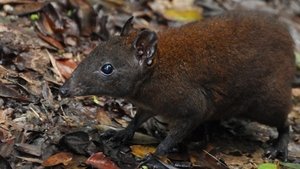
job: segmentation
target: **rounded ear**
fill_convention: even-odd
[[[132,21],[134,17],[132,15],[126,22],[123,27],[121,31],[120,36],[125,36],[129,34],[133,27]]]
[[[150,66],[152,64],[153,60],[153,56],[154,56],[157,49],[157,44],[158,38],[156,33],[152,31],[148,30],[144,30],[140,32],[139,32],[133,44],[134,49],[136,49],[136,56],[139,61],[139,62],[142,66],[143,63],[145,63]]]

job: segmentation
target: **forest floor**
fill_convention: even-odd
[[[135,168],[147,154],[153,152],[158,143],[157,135],[164,135],[166,125],[156,118],[148,121],[138,133],[130,144],[117,148],[101,139],[100,134],[111,128],[124,128],[135,114],[135,107],[124,100],[99,96],[68,98],[62,98],[57,90],[70,75],[80,61],[88,55],[99,43],[103,43],[111,36],[120,32],[123,25],[130,16],[135,16],[134,23],[134,28],[147,28],[157,31],[172,27],[176,27],[195,20],[202,20],[229,10],[237,9],[244,10],[250,9],[266,11],[275,15],[288,26],[295,41],[295,51],[297,66],[300,62],[300,2],[296,0],[285,1],[269,0],[182,0],[165,1],[161,0],[145,1],[105,0],[101,1],[71,0],[46,2],[42,1],[20,0],[5,0],[0,2],[0,169],[17,168],[15,169],[68,168],[76,169],[83,168],[103,168],[107,169],[124,168]],[[188,142],[167,157],[157,159],[154,163],[149,164],[148,168],[207,168],[211,169],[236,168],[246,168],[274,169],[278,167],[296,169],[300,161],[300,88],[293,89],[293,108],[289,115],[290,129],[289,157],[286,163],[264,157],[264,150],[270,145],[270,141],[278,136],[275,129],[258,123],[233,119],[209,131],[209,139],[202,139]],[[207,145],[203,146],[203,140],[208,140]],[[145,163],[140,168],[147,168]]]

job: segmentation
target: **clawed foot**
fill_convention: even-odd
[[[269,159],[274,159],[276,158],[285,161],[287,161],[288,155],[288,151],[289,133],[289,126],[285,126],[277,129],[279,134],[277,139],[274,141],[273,146],[267,149],[265,153],[266,157],[271,158]]]
[[[102,133],[101,133],[100,137],[105,140],[107,140],[114,136],[117,132],[118,131],[110,129],[106,131]]]
[[[276,158],[281,160],[283,161],[287,161],[288,155],[288,148],[287,150],[288,144],[288,137],[279,137],[272,145],[272,146],[268,148],[265,152],[265,155],[267,158],[274,159]]]
[[[286,146],[279,145],[270,147],[265,151],[265,155],[267,158],[274,159],[276,158],[284,161],[287,161],[288,153],[287,147]]]

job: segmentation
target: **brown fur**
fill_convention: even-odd
[[[198,22],[186,25],[180,28],[171,28],[163,32],[159,33],[158,48],[156,59],[154,72],[148,85],[146,82],[142,87],[143,93],[136,93],[140,98],[132,99],[137,101],[145,100],[146,104],[151,104],[151,107],[159,107],[156,105],[161,105],[158,109],[159,114],[164,113],[168,114],[173,112],[161,112],[165,106],[161,104],[167,99],[171,106],[176,105],[186,99],[183,95],[193,94],[186,92],[191,88],[203,86],[203,90],[209,90],[210,98],[214,113],[207,113],[205,119],[220,119],[241,114],[266,124],[274,126],[282,126],[290,109],[291,101],[291,83],[294,76],[294,64],[293,43],[292,39],[286,29],[272,17],[261,14],[248,14],[243,13],[238,15],[232,14],[215,18],[206,22]],[[195,100],[194,103],[203,108],[199,101]],[[256,111],[258,106],[265,107],[260,111]],[[280,108],[280,112],[276,111]]]

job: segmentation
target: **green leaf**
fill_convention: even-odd
[[[67,12],[67,16],[71,17],[76,11],[75,9],[71,10],[68,10]]]
[[[139,168],[141,169],[150,169],[146,166],[144,165]]]
[[[280,162],[280,166],[281,165],[288,168],[289,169],[300,169],[300,164],[292,163],[284,163]]]
[[[30,20],[35,21],[39,19],[39,14],[35,13],[30,15]]]
[[[265,164],[260,164],[258,167],[258,169],[277,169],[277,168],[276,164],[268,163],[263,163]]]
[[[100,103],[97,97],[96,96],[92,96],[93,101],[94,103],[99,105]]]

